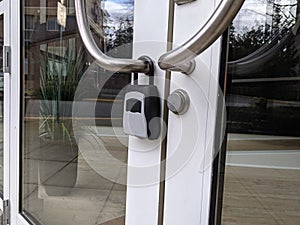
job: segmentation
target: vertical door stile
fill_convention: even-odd
[[[187,76],[181,73],[176,72],[172,72],[171,81],[171,93],[179,88],[185,90],[188,94],[190,98],[190,108],[183,116],[177,116],[170,112],[169,116],[168,142],[167,163],[167,175],[165,197],[165,204],[164,225],[185,224],[208,224],[208,219],[210,203],[211,181],[211,170],[213,159],[213,149],[216,100],[218,88],[218,81],[219,55],[220,42],[216,41],[212,46],[196,58],[196,69],[191,75]],[[190,3],[175,6],[174,39],[175,46],[181,45],[200,29],[213,12],[219,1],[211,1],[203,3],[203,1],[195,1]],[[179,159],[186,158],[181,162],[171,160],[173,156],[177,154]],[[184,152],[181,158],[181,152]]]
[[[9,14],[10,24],[8,31],[10,35],[11,55],[11,75],[10,79],[11,83],[10,90],[11,95],[10,98],[11,105],[10,106],[10,131],[9,129],[10,137],[10,168],[9,166],[10,174],[9,172],[10,180],[10,199],[11,205],[10,209],[11,213],[11,224],[29,224],[19,215],[19,196],[21,196],[19,193],[19,183],[22,176],[19,171],[21,166],[20,161],[21,147],[19,143],[20,139],[20,109],[21,105],[20,98],[20,92],[21,88],[20,84],[22,75],[21,72],[21,24],[20,20],[21,16],[21,1],[5,1],[9,3],[8,9]]]
[[[0,14],[3,15],[5,9],[4,2],[0,2]],[[3,201],[5,199],[3,195],[2,197],[2,201],[0,201],[0,210],[4,211],[3,210],[4,206]],[[4,169],[3,171],[4,166],[3,163],[4,163],[2,160],[1,164],[2,162],[2,183],[4,179],[3,180],[4,174]],[[1,53],[2,55],[3,58],[4,52],[4,42],[3,44],[3,52]],[[4,81],[3,83],[3,88],[4,86]],[[2,58],[2,63],[3,63],[3,59]],[[3,105],[2,103],[2,107],[3,109]],[[3,128],[2,131],[0,132],[3,132]],[[4,64],[3,67],[4,69]],[[3,118],[3,113],[2,116]]]
[[[10,36],[10,1],[3,1],[4,11],[3,16],[4,14],[4,43],[3,41],[4,48],[3,57],[4,61],[2,62],[6,65],[3,65],[4,69],[4,93],[3,102],[4,100],[3,109],[3,154],[3,180],[4,184],[3,189],[3,200],[7,200],[10,199],[10,122],[11,116],[10,111],[11,103],[10,105],[11,97],[11,70],[6,70],[9,66],[11,69],[11,55],[10,51],[5,51],[5,49],[11,49]]]
[[[135,225],[140,225],[142,220],[144,225],[150,225],[157,224],[158,218],[160,172],[161,140],[150,141],[144,140],[134,137],[129,137],[128,174],[127,202],[126,207],[126,224]],[[167,43],[169,2],[158,0],[145,0],[141,1],[135,1],[134,28],[134,37],[133,58],[137,58],[143,55],[151,57],[156,62],[155,75],[155,85],[157,85],[161,98],[163,99],[165,83],[164,84],[165,71],[160,70],[157,64],[158,57],[167,51]],[[139,84],[147,83],[148,79],[144,75],[140,75]],[[163,106],[163,101],[161,103]]]

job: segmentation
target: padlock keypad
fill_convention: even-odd
[[[129,111],[135,113],[141,113],[141,106],[142,104],[140,100],[133,98],[131,98],[127,100],[126,103],[126,111]]]

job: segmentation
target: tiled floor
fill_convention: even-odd
[[[102,224],[100,225],[124,225],[125,223],[125,217],[121,217],[116,219],[115,219]]]
[[[292,225],[300,224],[300,170],[290,170],[270,169],[260,168],[238,167],[227,167],[226,172],[225,187],[223,213],[223,225]]]
[[[42,224],[52,225],[75,225],[73,224],[92,225],[105,224],[108,222],[120,223],[123,219],[125,215],[126,193],[126,186],[117,183],[104,177],[98,172],[105,170],[116,180],[126,180],[126,167],[124,175],[124,168],[120,168],[111,164],[102,153],[101,148],[105,147],[110,154],[121,161],[127,161],[127,150],[126,145],[121,145],[119,141],[127,142],[127,137],[121,136],[119,140],[109,134],[106,129],[98,129],[97,135],[91,134],[79,140],[79,148],[78,155],[73,162],[67,162],[65,153],[67,151],[62,144],[54,145],[43,145],[42,149],[40,143],[34,139],[35,135],[31,132],[35,129],[30,129],[29,133],[30,143],[30,147],[27,148],[24,165],[25,171],[25,184],[23,194],[24,198],[23,207],[27,213],[31,215]],[[40,181],[43,176],[43,182]],[[74,185],[72,179],[75,181]]]
[[[125,216],[125,206],[126,188],[125,186],[113,183],[99,176],[85,161],[81,156],[79,156],[78,163],[78,168],[77,181],[75,187],[70,189],[68,194],[60,196],[50,196],[47,194],[45,189],[50,187],[45,185],[36,185],[32,184],[32,192],[28,194],[25,203],[25,208],[39,220],[43,224],[62,224],[66,225],[81,224],[102,224],[108,221]],[[65,187],[60,187],[55,185],[51,186],[57,193],[62,192]]]
[[[225,186],[222,225],[296,225],[300,224],[300,139],[297,137],[285,137],[260,135],[230,134],[228,144],[227,163],[225,175]]]
[[[73,188],[61,186],[54,183],[43,184],[38,180],[40,167],[39,144],[31,146],[25,157],[27,161],[25,165],[26,188],[24,190],[24,208],[42,224],[55,225],[124,225],[126,198],[126,187],[110,181],[100,176],[97,170],[104,169],[96,156],[79,154],[76,183]],[[252,167],[244,166],[226,166],[226,172],[223,216],[223,225],[293,225],[300,224],[300,170],[294,169],[282,169],[262,168],[263,161],[260,161]],[[294,153],[300,150],[300,139],[286,139],[262,136],[231,135],[228,148],[230,152],[246,151],[253,153],[264,150],[272,153],[275,149],[280,150],[288,149]],[[111,150],[111,154],[122,161],[126,161],[126,148],[120,146],[113,137],[108,135],[101,140]],[[59,159],[55,161],[49,161],[48,171],[50,175],[63,173],[66,167],[54,173],[50,169],[57,164],[66,164],[63,160]],[[59,192],[67,191],[65,195],[49,195],[46,190],[50,187]],[[80,143],[80,148],[89,149],[88,144],[93,142],[89,141]],[[114,175],[127,178],[120,171]],[[109,166],[110,171],[115,173],[116,168]],[[298,154],[292,159],[297,163]],[[103,136],[100,129],[98,135]],[[262,159],[256,156],[252,159]],[[240,158],[230,158],[234,161]],[[102,130],[105,134],[109,132]]]

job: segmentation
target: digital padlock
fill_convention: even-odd
[[[161,104],[158,90],[154,83],[154,65],[152,61],[149,57],[141,57],[140,59],[145,61],[145,63],[149,63],[149,67],[151,72],[146,75],[149,75],[149,85],[140,85],[136,84],[127,86],[125,90],[124,106],[123,121],[123,129],[126,134],[135,136],[141,138],[147,138],[150,140],[154,140],[160,137],[161,129]]]

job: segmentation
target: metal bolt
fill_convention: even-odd
[[[168,96],[167,103],[169,110],[178,115],[181,115],[185,113],[188,109],[190,105],[190,99],[187,92],[181,89],[177,89]]]

